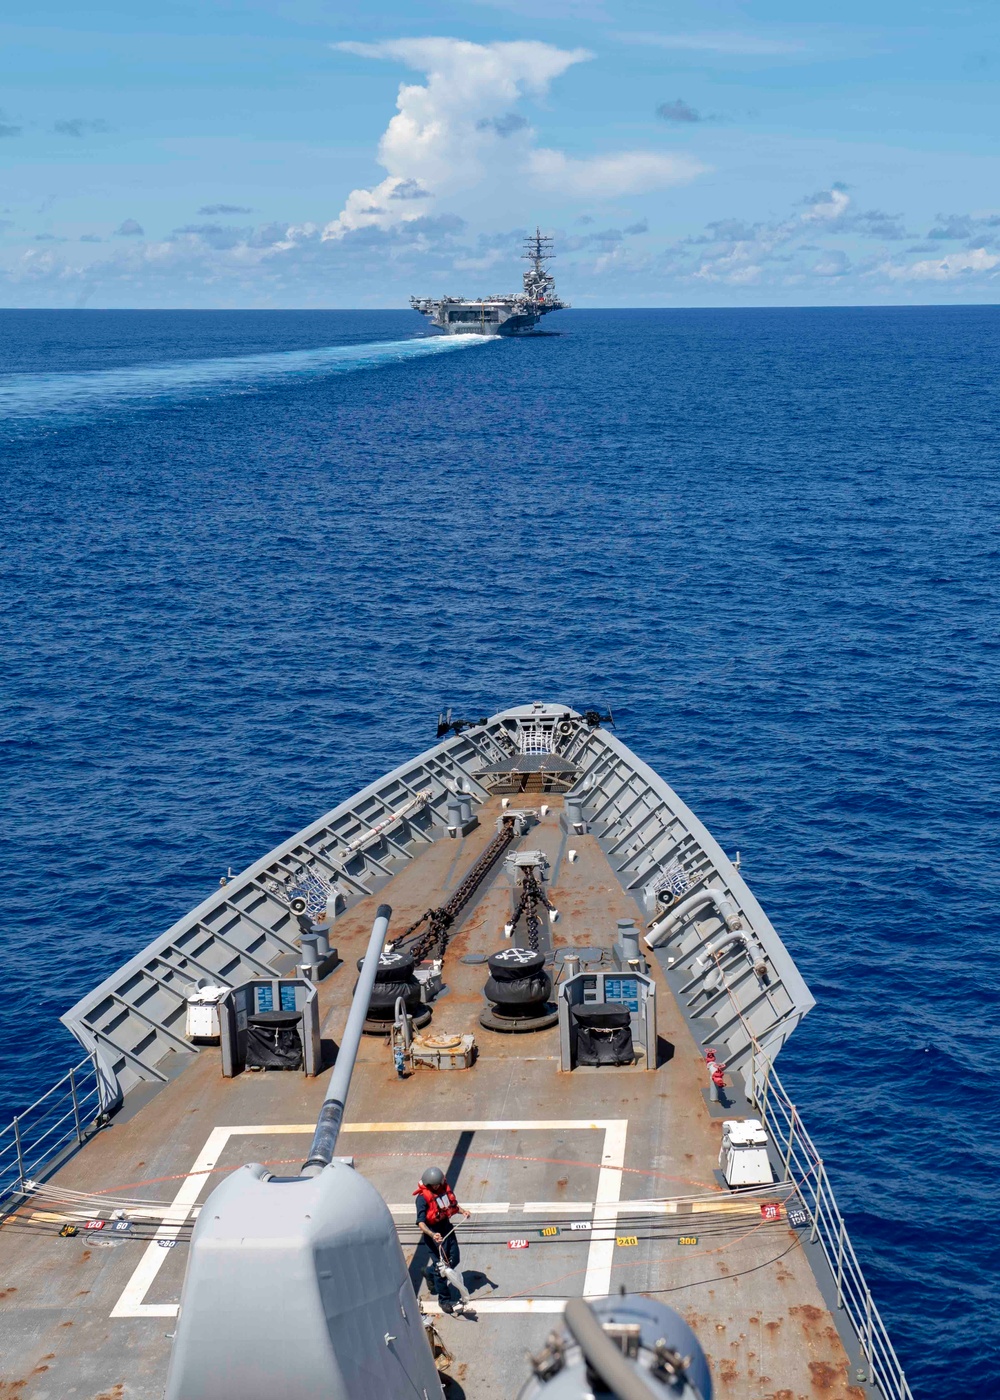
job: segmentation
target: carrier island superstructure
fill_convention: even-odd
[[[815,1003],[792,957],[739,868],[668,783],[618,738],[610,709],[530,701],[472,720],[440,716],[436,741],[235,873],[206,872],[206,898],[82,997],[63,1017],[86,1057],[0,1135],[0,1396],[39,1400],[581,1400],[594,1395],[671,1400],[913,1400],[854,1251],[823,1161],[774,1067],[781,1048]],[[439,1166],[472,1218],[458,1222],[461,1259],[445,1289],[415,1219],[414,1188],[428,1166]],[[331,772],[331,785],[350,792],[350,774]],[[892,1128],[867,1118],[862,1135]]]
[[[515,335],[530,332],[544,315],[557,310],[568,309],[568,304],[556,296],[554,279],[546,264],[552,257],[552,238],[542,234],[537,226],[535,233],[526,238],[523,256],[530,264],[523,276],[523,290],[518,293],[505,293],[469,300],[459,297],[411,297],[411,306],[427,317],[436,329],[446,334]]]

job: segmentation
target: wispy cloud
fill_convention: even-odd
[[[111,129],[109,124],[102,119],[71,118],[54,121],[52,130],[56,134],[67,136],[77,139],[81,139],[87,135],[108,133]]]
[[[530,168],[535,180],[544,187],[570,196],[614,199],[688,182],[706,169],[698,162],[685,156],[642,151],[630,151],[578,159],[556,150],[539,149],[532,153]]]
[[[480,119],[476,125],[477,130],[484,131],[491,130],[501,137],[507,137],[530,126],[527,118],[515,112],[510,112],[498,117]]]
[[[801,54],[807,50],[805,44],[799,41],[733,31],[719,31],[691,33],[619,32],[616,37],[622,42],[677,51],[700,52],[723,55],[753,57],[786,56]]]
[[[883,264],[879,270],[893,281],[937,282],[966,281],[986,273],[991,280],[1000,274],[1000,254],[991,253],[982,247],[951,253],[940,259],[924,260],[909,265]]]
[[[938,214],[936,225],[929,230],[927,238],[937,241],[942,241],[962,239],[981,240],[984,234],[992,237],[1000,225],[1000,214],[966,214]]]
[[[192,224],[173,229],[173,237],[188,235],[195,235],[210,247],[219,250],[227,250],[235,247],[246,240],[246,232],[238,228],[216,224]]]
[[[927,237],[934,240],[943,240],[962,239],[971,237],[973,232],[973,222],[970,215],[950,214],[952,215],[938,214],[937,219],[937,224],[929,230]]]
[[[813,274],[825,278],[835,278],[847,275],[851,269],[850,259],[844,251],[839,249],[832,249],[822,254],[811,269]]]
[[[11,122],[6,114],[0,108],[0,138],[7,137],[15,137],[22,134],[22,127]]]
[[[144,229],[135,219],[130,218],[123,221],[121,225],[114,231],[116,235],[122,237],[144,237]]]
[[[200,216],[210,216],[249,214],[253,212],[251,207],[222,203],[203,205],[197,211]]]
[[[436,285],[483,291],[514,275],[522,230],[476,235],[455,212],[422,213],[433,201],[411,203],[412,217],[349,229],[336,238],[325,237],[322,224],[277,222],[254,226],[210,220],[182,225],[165,238],[146,240],[135,220],[127,220],[101,250],[80,246],[100,240],[88,234],[68,245],[58,236],[30,241],[17,261],[0,270],[0,284],[12,288],[32,287],[60,302],[84,287],[100,287],[102,296],[130,298],[141,287],[149,303],[169,302],[178,285],[201,289],[210,302],[224,294],[244,304],[279,304],[293,294],[312,298],[318,285],[330,295],[350,299],[361,284],[418,289],[428,279]],[[780,299],[792,289],[832,301],[875,292],[880,299],[910,299],[922,289],[940,288],[943,301],[976,290],[994,297],[1000,284],[1000,233],[992,247],[989,230],[978,232],[976,244],[944,254],[939,242],[923,248],[890,242],[903,227],[899,216],[857,206],[854,191],[837,182],[802,197],[774,218],[752,222],[736,217],[713,220],[699,232],[665,244],[650,233],[645,218],[623,226],[579,215],[572,233],[559,231],[560,284],[570,296],[641,293],[761,299]],[[584,159],[578,166],[558,151],[551,175],[578,188],[620,188],[649,180],[649,171],[609,156],[610,166]],[[1000,222],[999,215],[954,215],[977,223]]]
[[[835,221],[845,214],[850,203],[850,197],[847,192],[847,188],[842,182],[835,182],[830,188],[819,191],[803,198],[801,202],[806,208],[802,218],[808,221]]]
[[[431,197],[430,192],[422,187],[416,179],[406,179],[396,184],[389,195],[390,200],[421,200]]]
[[[676,123],[696,123],[703,120],[699,112],[688,104],[682,99],[678,98],[661,104],[656,108],[656,115],[666,121]]]

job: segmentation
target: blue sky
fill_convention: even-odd
[[[405,305],[411,292],[481,294],[517,286],[519,235],[536,222],[558,239],[558,290],[578,306],[656,306],[993,302],[1000,299],[1000,157],[997,148],[1000,9],[977,0],[963,5],[815,0],[809,8],[773,0],[680,0],[675,4],[612,0],[425,0],[419,8],[381,0],[333,5],[319,0],[183,0],[153,8],[111,0],[88,5],[40,0],[0,29],[0,303],[14,306],[372,307]]]

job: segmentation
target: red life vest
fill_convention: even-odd
[[[446,1180],[443,1185],[437,1192],[421,1183],[413,1194],[415,1196],[422,1196],[427,1205],[426,1224],[433,1229],[439,1222],[448,1220],[459,1211],[458,1201]]]

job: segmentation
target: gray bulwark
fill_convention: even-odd
[[[733,1072],[741,1073],[749,1090],[815,1002],[786,947],[741,875],[706,828],[663,779],[613,735],[599,729],[573,735],[564,751],[581,767],[581,777],[566,796],[567,806],[575,800],[589,830],[597,836],[624,889],[637,899],[652,928],[674,907],[695,906],[677,921],[657,950],[671,985],[700,1045],[714,1047]],[[710,889],[725,897],[724,906],[732,909],[747,939],[727,941],[728,923],[705,892]],[[669,898],[662,903],[656,887],[666,885]]]
[[[753,1040],[758,1046],[755,1070],[763,1071],[814,1001],[767,916],[717,842],[668,784],[614,735],[589,726],[576,711],[560,705],[536,703],[503,710],[482,725],[443,740],[330,811],[229,881],[73,1006],[61,1019],[89,1053],[98,1056],[108,1107],[139,1082],[165,1080],[172,1056],[199,1053],[184,1037],[186,995],[199,976],[229,987],[284,971],[299,955],[299,927],[280,891],[313,873],[339,894],[342,909],[379,890],[429,842],[446,834],[449,800],[462,793],[478,805],[487,794],[481,775],[528,757],[559,766],[573,781],[570,797],[605,850],[618,878],[650,924],[662,910],[654,890],[659,881],[672,881],[688,895],[708,884],[728,892],[762,951],[765,975],[760,977],[737,944],[720,957],[725,984],[713,990],[697,960],[726,927],[711,907],[702,908],[681,924],[661,950],[672,985],[701,1042],[749,1076]]]

